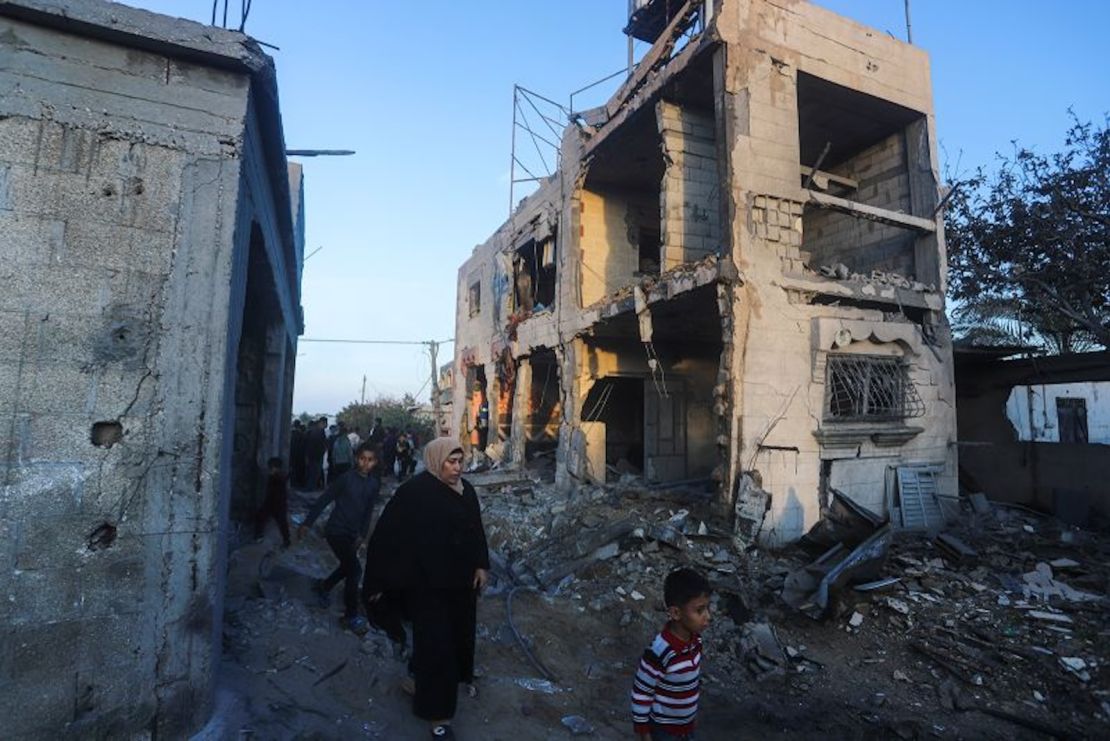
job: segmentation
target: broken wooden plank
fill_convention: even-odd
[[[955,536],[947,533],[941,533],[936,538],[936,543],[940,549],[957,561],[966,562],[970,562],[976,559],[978,555],[977,551]]]
[[[830,182],[840,185],[852,190],[858,190],[859,185],[857,180],[822,170],[815,170],[810,166],[800,165],[800,175],[807,177],[812,175],[814,184],[815,183],[823,190],[827,189],[827,184]]]
[[[820,207],[838,211],[855,217],[886,224],[897,227],[928,233],[936,233],[936,222],[931,220],[880,208],[812,190],[808,190],[809,202]]]

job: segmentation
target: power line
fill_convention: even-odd
[[[322,338],[300,338],[299,342],[331,343],[350,344],[373,344],[396,345],[418,345],[427,346],[433,344],[445,344],[453,342],[454,338],[438,341],[418,341],[384,340],[344,339]]]

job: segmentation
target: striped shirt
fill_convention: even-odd
[[[635,733],[648,734],[652,725],[661,726],[663,731],[675,736],[689,735],[694,731],[699,695],[702,643],[699,635],[694,634],[689,641],[683,641],[665,627],[654,639],[650,647],[645,650],[635,676],[631,697],[632,713]]]

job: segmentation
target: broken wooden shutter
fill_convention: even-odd
[[[938,497],[937,468],[932,466],[904,466],[897,469],[897,475],[900,509],[900,521],[901,529],[910,530],[928,530],[939,529],[944,523],[944,517]]]

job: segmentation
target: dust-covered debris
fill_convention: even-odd
[[[628,693],[637,657],[666,619],[662,598],[662,578],[675,567],[691,566],[705,572],[713,587],[713,622],[706,634],[699,737],[732,739],[739,732],[769,736],[1019,738],[1102,736],[1110,719],[1104,667],[1109,660],[1105,595],[1110,573],[1106,538],[1078,530],[1062,540],[1059,526],[1023,513],[995,508],[951,529],[947,534],[978,554],[972,559],[926,535],[892,534],[885,558],[859,583],[829,592],[824,618],[816,621],[787,605],[780,595],[789,576],[804,568],[852,529],[851,515],[787,551],[737,548],[734,530],[718,516],[710,499],[695,488],[649,489],[631,475],[615,486],[582,486],[561,492],[539,474],[496,472],[469,477],[478,487],[494,565],[491,588],[479,606],[477,699],[461,695],[456,727],[460,738],[623,738],[629,735]],[[316,607],[309,586],[333,565],[323,541],[313,535],[287,552],[270,545],[242,547],[234,553],[225,637],[225,675],[249,689],[249,726],[257,735],[282,735],[297,727],[370,739],[423,734],[401,689],[407,656],[376,630],[361,639],[341,629],[338,615]],[[856,522],[855,538],[866,542],[884,527]]]

